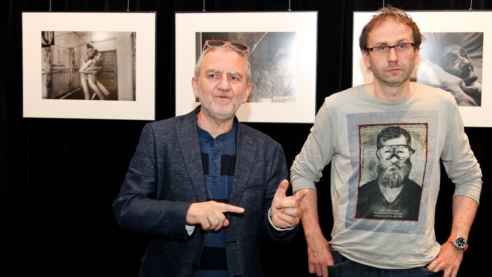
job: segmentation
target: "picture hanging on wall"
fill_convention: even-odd
[[[249,58],[252,70],[251,78],[254,87],[247,103],[243,104],[237,113],[239,120],[246,122],[275,122],[308,123],[314,122],[316,98],[316,58],[317,36],[317,12],[245,12],[241,13],[176,13],[176,37],[175,41],[176,59],[176,114],[181,115],[189,112],[199,104],[193,93],[191,82],[194,72],[195,65],[207,40],[217,40],[239,42],[249,47]]]
[[[465,126],[474,127],[492,127],[492,78],[486,73],[492,71],[492,61],[489,56],[492,51],[492,29],[488,23],[492,16],[492,12],[481,11],[477,12],[469,11],[463,12],[444,11],[440,12],[407,12],[417,24],[423,35],[423,41],[419,51],[420,57],[418,65],[412,75],[412,80],[448,91],[454,96],[461,112]],[[373,75],[364,65],[362,61],[362,54],[359,47],[359,35],[364,26],[376,12],[354,12],[353,59],[353,85],[358,85],[372,81]]]
[[[29,118],[64,118],[99,119],[153,120],[155,116],[155,13],[104,13],[24,12],[22,16],[23,44],[23,116]]]

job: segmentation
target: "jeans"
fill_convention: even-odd
[[[328,267],[329,277],[435,277],[442,276],[442,272],[432,272],[426,269],[426,267],[421,267],[406,269],[381,269],[361,264],[350,260],[346,258],[334,250],[332,253],[334,260],[335,264]]]

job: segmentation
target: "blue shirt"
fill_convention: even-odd
[[[213,200],[219,202],[228,203],[233,184],[234,172],[236,157],[236,147],[237,125],[235,121],[232,129],[228,132],[213,138],[209,133],[202,129],[198,128],[198,134],[200,146],[204,176],[206,181],[208,200]],[[223,230],[217,231],[209,231],[205,233],[205,246],[201,258],[200,269],[193,275],[196,277],[211,277],[228,276],[225,249],[225,235]]]

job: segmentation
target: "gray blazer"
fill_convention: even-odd
[[[197,131],[197,110],[186,115],[147,124],[143,129],[136,151],[131,161],[119,195],[113,204],[116,219],[120,225],[131,230],[150,234],[150,240],[142,263],[140,276],[166,277],[192,276],[193,269],[198,266],[203,245],[203,235],[199,227],[190,237],[185,230],[185,219],[188,207],[194,202],[207,201],[207,195]],[[268,234],[271,238],[280,239],[292,236],[294,232],[276,232],[267,221],[266,214],[280,180],[287,178],[288,174],[284,153],[281,145],[266,135],[236,121],[238,125],[237,150],[233,190],[230,196],[230,203],[245,208],[244,215],[229,214],[230,226],[225,229],[227,262],[230,276],[263,276],[259,258],[259,243],[263,234]]]

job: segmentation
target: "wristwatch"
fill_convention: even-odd
[[[455,240],[450,241],[456,249],[463,251],[466,251],[468,247],[468,243],[466,239],[459,235],[458,235]]]

